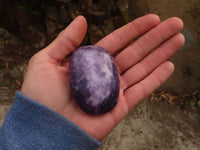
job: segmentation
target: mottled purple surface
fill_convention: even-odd
[[[78,104],[85,112],[96,115],[105,113],[111,110],[116,104],[118,99],[119,91],[119,81],[117,69],[112,57],[104,48],[97,46],[82,46],[75,50],[71,58],[70,63],[69,75],[70,79],[70,85],[72,94]]]

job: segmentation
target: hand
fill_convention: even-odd
[[[79,46],[85,35],[87,30],[87,24],[85,18],[82,16],[77,17],[66,29],[62,31],[54,41],[50,45],[39,52],[32,57],[29,63],[28,70],[21,90],[23,94],[49,107],[75,123],[92,136],[100,141],[106,137],[109,133],[126,115],[134,106],[150,94],[161,85],[164,81],[168,79],[174,70],[174,65],[166,60],[177,51],[184,43],[184,37],[179,31],[183,28],[183,24],[181,20],[177,18],[171,18],[161,23],[158,16],[150,14],[137,19],[120,28],[108,35],[97,43],[95,44],[105,48],[113,55],[120,51],[121,51],[115,58],[116,63],[120,77],[120,93],[117,105],[115,106],[113,110],[105,114],[98,116],[93,116],[86,113],[79,108],[72,96],[70,91],[68,74],[69,68],[69,62],[64,60],[67,56],[73,52],[77,46]]]

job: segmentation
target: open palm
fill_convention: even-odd
[[[97,43],[95,44],[105,48],[113,55],[118,53],[115,59],[120,78],[120,93],[117,105],[109,112],[103,115],[95,116],[90,115],[81,110],[73,98],[70,91],[68,71],[69,71],[69,62],[65,60],[66,56],[72,53],[82,41],[87,31],[87,24],[85,18],[82,16],[77,17],[66,29],[62,31],[56,39],[48,46],[32,57],[29,63],[28,69],[22,88],[22,93],[31,98],[45,105],[64,116],[79,126],[96,139],[101,140],[106,137],[109,133],[125,116],[135,105],[150,94],[164,82],[172,74],[174,67],[172,63],[166,60],[172,55],[184,44],[184,36],[178,32],[183,28],[183,24],[181,20],[177,18],[171,18],[161,23],[158,16],[150,14],[137,19],[122,27],[108,35]]]

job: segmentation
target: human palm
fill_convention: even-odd
[[[45,105],[64,116],[75,123],[92,136],[99,140],[101,140],[106,137],[109,133],[125,116],[135,105],[150,94],[157,88],[172,74],[174,67],[172,63],[166,60],[177,51],[184,44],[184,37],[178,32],[182,29],[183,25],[181,20],[177,18],[171,18],[161,23],[157,15],[146,15],[131,22],[108,35],[97,43],[95,44],[105,48],[113,55],[118,53],[114,60],[115,60],[118,69],[120,81],[120,93],[117,105],[109,112],[105,114],[96,116],[90,115],[81,110],[73,98],[70,91],[68,70],[69,72],[69,61],[64,59],[78,47],[82,41],[87,31],[87,24],[85,18],[82,16],[77,17],[66,29],[62,31],[56,39],[47,47],[42,50],[31,58],[26,76],[21,91],[27,96]],[[134,40],[139,37],[139,39]]]

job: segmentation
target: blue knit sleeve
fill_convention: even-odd
[[[15,100],[5,119],[4,123],[0,129],[0,150],[94,150],[101,146],[102,143],[93,138],[78,126],[64,117],[58,113],[43,105],[27,97],[18,91],[16,94]]]

